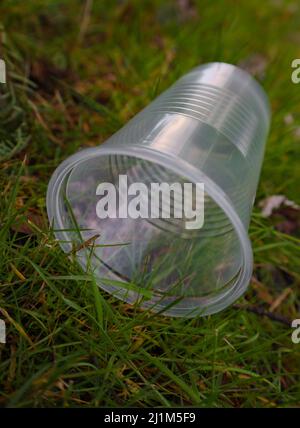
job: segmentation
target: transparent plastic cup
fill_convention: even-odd
[[[63,250],[75,254],[82,267],[91,270],[101,288],[123,300],[166,315],[191,317],[218,312],[231,304],[247,289],[252,273],[252,252],[247,232],[259,177],[270,120],[269,104],[266,95],[258,83],[243,70],[227,63],[210,63],[196,68],[181,78],[99,147],[86,149],[70,157],[59,166],[50,180],[47,196],[48,216]],[[127,175],[128,183],[141,182],[148,187],[153,183],[204,183],[204,223],[201,228],[188,230],[182,218],[164,218],[162,211],[159,218],[112,218],[100,219],[96,214],[96,205],[99,198],[96,194],[98,183],[109,182],[118,187],[119,175]],[[179,196],[174,192],[171,203]]]

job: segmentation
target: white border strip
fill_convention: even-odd
[[[6,68],[4,60],[0,59],[0,83],[4,83],[5,85],[6,81]]]

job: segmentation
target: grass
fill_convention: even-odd
[[[286,292],[286,297],[272,314],[290,320],[299,318],[300,290],[300,274],[299,231],[279,231],[277,218],[262,218],[258,204],[264,197],[280,193],[299,203],[300,86],[291,82],[291,61],[300,56],[299,41],[300,6],[293,1],[210,2],[165,1],[75,2],[50,0],[19,2],[3,0],[0,6],[1,23],[15,50],[23,57],[24,73],[36,86],[22,104],[30,134],[27,148],[2,164],[0,170],[1,206],[0,219],[0,317],[7,321],[7,345],[0,345],[0,405],[21,407],[34,406],[149,406],[284,407],[300,405],[300,346],[291,342],[292,329],[285,324],[245,309],[253,308],[268,311],[276,299]],[[97,146],[178,77],[195,65],[214,60],[246,65],[262,82],[271,100],[273,119],[250,229],[255,261],[253,280],[246,294],[233,306],[215,316],[186,320],[157,316],[120,302],[99,289],[89,275],[83,273],[75,262],[62,252],[51,233],[46,216],[45,193],[51,173],[60,162],[82,146]]]

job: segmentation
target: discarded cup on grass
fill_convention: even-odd
[[[218,312],[232,303],[246,290],[252,274],[252,253],[247,231],[259,177],[270,120],[268,100],[260,85],[243,70],[227,63],[210,63],[194,69],[181,78],[102,145],[81,151],[65,160],[54,173],[49,184],[47,196],[48,215],[63,250],[76,256],[83,268],[92,270],[97,282],[101,288],[130,303],[138,302],[141,306],[167,315],[190,317]],[[167,216],[163,200],[156,216],[132,218],[124,208],[134,197],[127,194],[129,185],[141,182],[149,193],[140,196],[140,207],[152,195],[151,184],[180,184],[193,183],[193,190],[186,199],[194,206],[196,182],[204,186],[204,221],[200,228],[188,228],[187,218],[173,215],[175,203],[185,202],[183,194],[177,185],[169,194],[171,216]],[[121,199],[106,207],[111,215],[102,219],[97,210],[103,197],[109,197],[101,188],[103,183],[111,183]]]

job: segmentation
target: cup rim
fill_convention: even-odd
[[[218,312],[227,307],[242,295],[247,288],[252,275],[253,265],[253,257],[251,245],[246,229],[239,217],[230,200],[223,190],[211,179],[201,171],[186,161],[171,154],[166,154],[157,150],[140,145],[135,144],[127,145],[114,144],[101,145],[94,148],[89,148],[82,150],[71,156],[59,165],[53,174],[48,185],[46,203],[48,216],[50,223],[54,222],[55,226],[64,229],[59,209],[59,196],[61,186],[66,175],[75,165],[95,156],[120,155],[130,156],[152,162],[165,167],[177,174],[179,170],[184,176],[192,182],[203,182],[207,193],[215,201],[228,217],[238,237],[242,256],[241,268],[237,278],[229,289],[224,292],[205,299],[206,303],[206,307],[199,313],[189,315],[187,311],[183,314],[183,309],[174,312],[174,308],[170,311],[166,310],[162,315],[193,317],[199,315],[204,316]],[[99,286],[109,293],[112,293],[112,288],[100,282]],[[162,312],[164,305],[158,303],[155,307],[156,312]],[[132,299],[127,300],[125,296],[119,295],[117,297],[125,301],[132,303]],[[66,237],[66,232],[55,232],[55,236],[62,236]],[[66,244],[59,243],[64,251],[68,251]],[[147,302],[142,307],[147,309]]]

